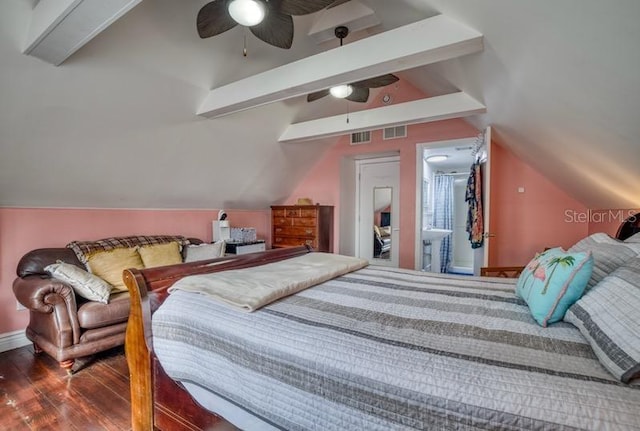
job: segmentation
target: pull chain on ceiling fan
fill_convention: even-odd
[[[239,24],[249,28],[254,35],[268,44],[285,49],[291,48],[294,35],[294,26],[292,16],[306,15],[344,3],[349,0],[214,0],[203,6],[198,13],[196,26],[200,38],[208,38],[225,32],[235,27]]]
[[[389,85],[399,81],[398,77],[392,74],[386,74],[380,76],[371,78],[348,84],[344,84],[332,87],[328,89],[318,91],[307,95],[307,101],[312,102],[330,94],[337,98],[343,98],[355,102],[364,103],[368,101],[370,92],[370,88],[377,88]],[[347,37],[349,33],[349,29],[344,26],[337,26],[334,31],[335,35],[340,41],[340,46],[343,47],[343,39]]]

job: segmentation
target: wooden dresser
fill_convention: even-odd
[[[333,218],[334,206],[311,205],[307,206],[291,205],[293,206],[272,206],[272,244],[273,248],[307,245],[311,246],[314,250],[333,253]]]

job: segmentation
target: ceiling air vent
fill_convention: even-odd
[[[390,139],[403,138],[407,136],[407,133],[406,126],[402,125],[402,126],[391,127],[383,129],[383,139],[386,140]]]
[[[369,131],[363,131],[361,132],[352,133],[351,136],[351,145],[356,145],[370,143],[371,141],[371,132]]]

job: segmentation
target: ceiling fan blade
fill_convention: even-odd
[[[222,33],[236,26],[237,25],[236,21],[232,19],[227,10],[226,0],[215,0],[202,7],[198,13],[197,20],[197,30],[200,37],[205,38],[211,37]]]
[[[340,5],[349,1],[351,0],[337,0],[335,1],[326,8],[329,9]]]
[[[346,99],[353,102],[357,102],[362,103],[367,102],[367,101],[369,97],[369,88],[363,87],[353,87],[353,91],[350,95],[346,97]]]
[[[358,88],[362,87],[369,88],[377,88],[386,86],[394,83],[400,80],[398,77],[392,74],[387,74],[372,78],[370,78],[350,84],[354,87]]]
[[[329,88],[324,90],[321,90],[307,95],[307,102],[312,102],[326,96],[330,94]]]
[[[294,26],[292,16],[271,9],[265,20],[259,24],[250,28],[251,32],[257,37],[267,43],[280,48],[287,49],[291,48],[294,34]]]
[[[279,11],[288,15],[304,15],[316,12],[322,10],[331,4],[336,0],[281,0],[280,2]]]

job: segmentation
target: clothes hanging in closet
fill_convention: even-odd
[[[468,213],[466,229],[469,235],[469,240],[473,249],[479,248],[483,245],[484,233],[484,227],[482,201],[482,176],[480,163],[476,160],[470,168],[470,174],[467,183],[465,198],[468,204]]]

